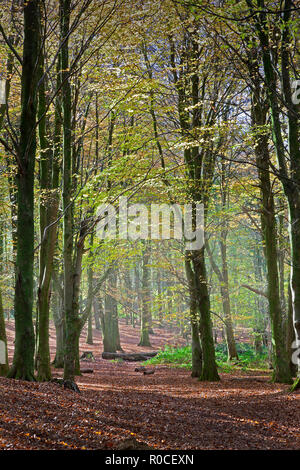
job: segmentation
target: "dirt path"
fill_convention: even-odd
[[[93,368],[94,374],[85,374],[77,379],[81,394],[63,389],[55,383],[28,383],[0,378],[0,449],[83,449],[114,448],[116,441],[131,435],[157,449],[300,449],[300,395],[287,393],[288,386],[267,383],[270,378],[261,374],[249,376],[244,373],[234,376],[224,374],[220,383],[203,383],[191,378],[189,372],[181,369],[157,368],[154,375],[145,376],[134,371],[136,363],[114,363],[100,359],[101,336],[96,332],[94,346],[86,346],[83,334],[80,351],[91,350],[95,354],[96,362],[82,362],[82,368]],[[123,346],[126,351],[135,351],[141,349],[136,347],[138,332],[122,324],[121,333]],[[153,337],[153,345],[157,348],[166,342],[173,343],[169,332],[156,330],[158,334]],[[10,342],[13,328],[8,327]]]

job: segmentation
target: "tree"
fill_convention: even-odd
[[[213,257],[213,253],[211,252],[208,240],[206,242],[206,249],[212,268],[219,279],[222,302],[226,339],[227,344],[228,362],[234,358],[238,360],[238,355],[235,342],[233,329],[229,289],[229,277],[227,257],[227,242],[229,227],[229,216],[228,211],[230,203],[229,199],[230,195],[230,188],[229,184],[230,178],[230,166],[222,159],[221,164],[220,178],[221,206],[220,225],[221,225],[219,245],[220,245],[221,259],[221,268],[219,268]]]
[[[174,83],[178,96],[178,111],[181,134],[184,141],[193,140],[191,144],[186,143],[184,150],[184,160],[186,168],[188,188],[187,192],[188,197],[195,207],[196,202],[202,202],[204,206],[205,218],[208,210],[209,194],[215,165],[216,151],[212,144],[205,143],[211,138],[210,130],[216,122],[217,95],[213,92],[211,98],[212,108],[205,109],[203,99],[206,93],[210,93],[207,83],[208,76],[204,72],[200,85],[199,68],[199,61],[201,54],[199,43],[197,39],[198,24],[188,21],[184,34],[184,41],[179,59],[181,66],[178,72],[176,64],[176,55],[174,39],[171,43],[170,60],[174,79]],[[187,270],[187,278],[193,280],[189,291],[195,289],[199,316],[199,328],[202,346],[203,362],[200,378],[202,380],[219,380],[215,358],[215,354],[212,331],[211,313],[205,261],[205,250],[204,246],[200,249],[185,252],[185,263]],[[191,310],[192,326],[194,322],[194,308],[192,299]],[[195,228],[195,209],[193,209],[193,225]],[[201,139],[198,133],[203,126],[203,133]],[[199,139],[204,142],[202,146],[198,144]],[[197,356],[200,357],[199,347],[197,347]]]
[[[264,0],[257,0],[256,5],[258,9],[257,13],[253,12],[254,5],[251,0],[246,0],[250,10],[254,14],[256,31],[262,52],[262,57],[268,102],[270,112],[272,136],[276,152],[278,167],[277,175],[282,184],[289,208],[290,240],[292,261],[291,278],[291,288],[292,292],[294,325],[297,340],[300,340],[300,217],[299,209],[300,205],[299,187],[300,179],[300,166],[299,117],[297,106],[292,97],[291,77],[295,69],[289,52],[293,37],[292,0],[284,0],[282,11],[283,13],[280,22],[281,33],[280,42],[280,65],[274,62],[271,52],[273,46],[269,20],[265,8]],[[288,156],[286,152],[282,127],[280,118],[281,110],[281,99],[277,89],[277,78],[278,74],[281,80],[284,104],[287,110],[288,140]],[[295,388],[300,385],[299,379],[295,384]]]
[[[150,306],[150,268],[149,264],[150,260],[150,246],[149,241],[145,241],[144,245],[142,263],[142,287],[141,285],[142,293],[142,301],[141,324],[141,333],[140,340],[138,346],[144,346],[151,347],[150,339],[149,334],[151,315]]]
[[[47,76],[44,65],[45,59],[45,45],[46,37],[44,37],[43,45],[40,52],[40,82],[38,100],[39,138],[41,156],[40,159],[40,188],[41,192],[40,201],[40,238],[41,240],[39,258],[38,314],[38,346],[36,359],[38,372],[37,376],[39,381],[46,381],[51,378],[49,336],[50,290],[54,256],[57,238],[57,222],[59,202],[60,149],[61,133],[61,115],[60,96],[59,92],[60,86],[60,61],[57,62],[57,75],[55,109],[53,142],[52,146],[49,138],[50,130],[50,125],[47,110],[48,106],[46,94],[46,80]],[[46,11],[44,2],[42,11]],[[44,28],[45,18],[42,24]]]
[[[4,312],[1,288],[0,291],[0,329],[1,355],[3,355],[6,363],[0,363],[0,376],[6,376],[8,372],[9,368],[8,358],[6,333]],[[1,221],[0,226],[0,259],[1,267],[3,262],[3,224]],[[0,268],[0,273],[2,270]]]
[[[273,378],[274,382],[291,383],[292,381],[285,345],[284,336],[284,319],[282,313],[282,305],[280,299],[280,293],[278,263],[278,251],[277,232],[275,214],[275,206],[271,181],[270,174],[269,136],[265,129],[267,108],[265,99],[262,95],[263,86],[260,79],[258,70],[259,64],[258,58],[254,56],[249,66],[253,82],[252,107],[252,120],[253,130],[255,134],[255,152],[259,178],[262,199],[261,220],[262,231],[265,244],[264,249],[267,267],[268,293],[269,312],[271,321],[273,350],[273,360],[272,362],[274,367]]]
[[[23,1],[24,11],[24,35],[21,84],[21,102],[20,139],[17,154],[18,173],[17,178],[18,206],[17,231],[16,283],[15,290],[15,349],[12,367],[9,372],[9,377],[27,380],[34,380],[34,333],[32,317],[33,297],[33,272],[34,250],[34,174],[36,150],[36,127],[37,95],[39,52],[39,1],[35,0]]]

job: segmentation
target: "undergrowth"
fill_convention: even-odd
[[[268,369],[268,357],[267,350],[265,347],[261,354],[257,354],[251,344],[245,343],[236,343],[237,351],[239,356],[239,360],[233,360],[232,362],[228,362],[227,357],[227,348],[225,343],[216,344],[216,358],[218,367],[224,372],[229,372],[236,368],[244,370],[255,369]],[[143,364],[150,365],[167,364],[174,367],[185,368],[189,370],[191,369],[191,363],[192,355],[190,346],[178,348],[167,346],[162,350],[155,357],[150,359]]]

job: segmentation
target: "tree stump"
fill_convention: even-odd
[[[85,361],[91,361],[95,362],[95,359],[92,351],[84,351],[81,356],[80,359],[80,360]]]
[[[70,380],[66,380],[58,378],[55,378],[50,381],[53,383],[55,383],[61,386],[65,389],[68,389],[73,391],[77,393],[80,393],[80,389],[79,388],[75,382]]]

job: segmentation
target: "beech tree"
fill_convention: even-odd
[[[256,4],[251,1],[247,1],[250,10],[254,17],[256,32],[262,51],[262,57],[268,102],[270,112],[272,136],[277,156],[278,168],[277,174],[282,184],[288,202],[290,223],[290,238],[292,262],[291,277],[291,290],[292,290],[294,326],[297,338],[299,341],[300,319],[299,260],[300,232],[298,206],[299,208],[299,159],[300,155],[299,132],[299,115],[297,105],[293,100],[292,87],[291,83],[295,69],[293,65],[296,57],[290,53],[290,48],[293,41],[293,34],[292,2],[287,0],[283,3],[282,12],[278,25],[281,31],[278,52],[280,56],[280,62],[274,64],[274,58],[271,54],[272,41],[270,20],[265,11],[265,4],[263,0],[258,0]],[[288,140],[288,153],[285,147],[284,138],[280,116],[281,112],[281,98],[278,92],[278,75],[280,78],[284,103],[287,111]],[[299,379],[294,383],[294,388],[299,386]],[[260,10],[254,14],[254,5]]]
[[[34,380],[34,333],[32,317],[33,299],[33,272],[34,250],[34,174],[36,151],[36,129],[37,95],[40,36],[40,21],[39,0],[30,0],[23,3],[24,13],[24,30],[21,85],[21,101],[20,138],[16,152],[16,159],[18,167],[17,182],[17,203],[18,207],[17,222],[16,273],[15,300],[15,346],[13,364],[8,376],[25,380]]]

